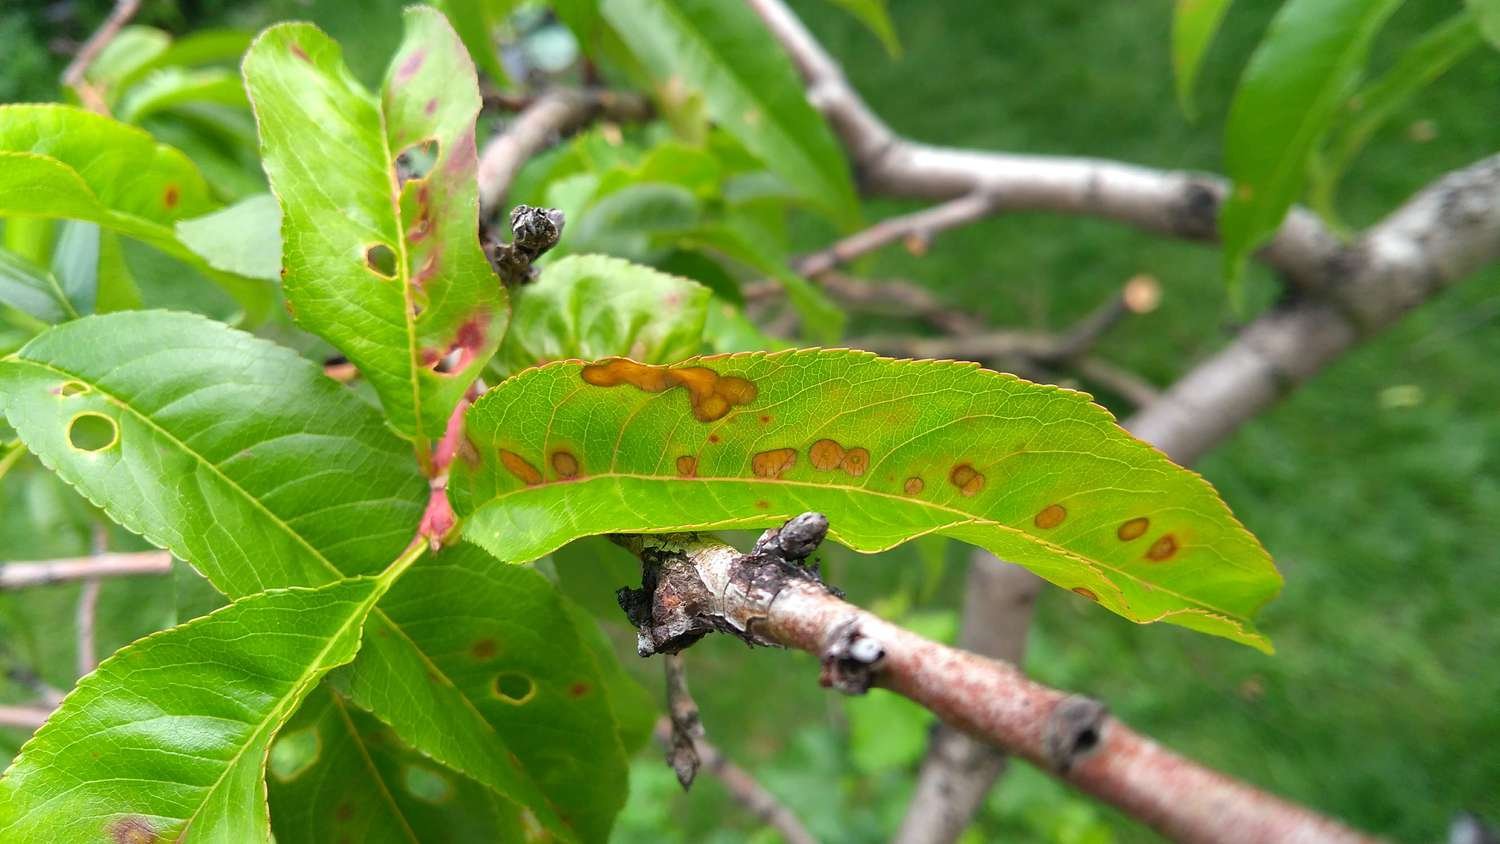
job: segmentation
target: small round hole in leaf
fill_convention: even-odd
[[[497,697],[507,703],[518,706],[523,705],[531,700],[536,690],[534,682],[527,675],[516,672],[506,672],[497,676],[494,682],[494,691]]]
[[[431,171],[439,155],[439,145],[437,139],[429,139],[408,146],[400,152],[395,161],[395,166],[398,183],[403,184],[408,180],[423,178]]]
[[[76,449],[91,452],[103,451],[115,445],[118,439],[118,424],[111,418],[100,413],[89,412],[77,414],[70,420],[67,433],[70,444]]]
[[[419,765],[407,765],[403,773],[403,782],[406,789],[417,799],[430,803],[443,803],[452,796],[453,788],[449,780],[444,776],[429,768]]]
[[[90,391],[90,387],[82,382],[76,381],[66,381],[56,390],[57,394],[66,397],[85,394]]]
[[[315,728],[310,727],[283,734],[274,743],[269,754],[268,767],[271,773],[278,781],[287,782],[294,780],[312,766],[319,758],[321,742]]]
[[[396,257],[394,251],[388,246],[384,244],[376,244],[367,248],[365,255],[366,266],[377,274],[389,279],[395,278],[396,272]]]

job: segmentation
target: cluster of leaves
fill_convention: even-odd
[[[1363,81],[1371,44],[1403,0],[1286,0],[1242,73],[1225,129],[1224,158],[1234,187],[1220,213],[1226,275],[1234,282],[1250,254],[1273,235],[1294,203],[1306,194],[1314,210],[1337,227],[1335,202],[1339,180],[1374,133],[1403,105],[1485,41],[1500,50],[1500,4],[1492,0],[1469,0],[1455,14],[1406,47],[1390,68],[1370,81]],[[1231,4],[1230,0],[1178,0],[1173,28],[1173,56],[1179,101],[1185,113],[1193,115],[1193,90],[1201,62]]]
[[[953,363],[891,361],[849,351],[744,352],[683,361],[701,351],[768,346],[737,309],[739,278],[764,273],[782,282],[810,330],[837,330],[837,313],[785,265],[784,214],[793,205],[852,226],[859,213],[842,155],[768,35],[742,7],[683,0],[605,0],[598,8],[558,10],[588,43],[657,90],[667,121],[628,139],[589,132],[533,166],[517,190],[567,208],[576,223],[538,282],[506,296],[477,237],[477,77],[462,42],[439,12],[415,7],[378,93],[353,81],[334,42],[308,24],[275,25],[252,42],[243,63],[244,102],[225,92],[224,48],[197,52],[132,33],[146,59],[114,56],[94,82],[117,110],[179,121],[180,138],[206,131],[191,115],[254,113],[260,163],[276,198],[204,176],[202,147],[187,154],[135,126],[68,106],[7,106],[0,114],[0,213],[8,218],[0,297],[30,340],[0,363],[6,470],[27,450],[116,522],[189,563],[229,604],[125,648],[83,679],[0,780],[0,837],[34,839],[326,840],[336,838],[603,840],[625,796],[627,757],[644,741],[653,711],[576,604],[527,563],[590,534],[769,526],[807,508],[829,513],[838,540],[868,552],[934,533],[985,546],[1137,622],[1164,620],[1265,648],[1250,618],[1280,585],[1268,558],[1206,483],[1122,432],[1084,396]],[[241,305],[237,319],[312,351],[332,348],[357,366],[366,395],[331,380],[295,350],[196,314],[150,308],[116,253],[122,239],[141,242],[222,285]],[[424,557],[429,488],[449,472],[463,537]],[[509,377],[463,412],[470,389],[485,372]],[[273,315],[278,294],[310,340]],[[697,281],[593,250],[676,268]]]

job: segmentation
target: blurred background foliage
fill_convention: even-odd
[[[1280,653],[1273,657],[1165,625],[1138,628],[1058,589],[1043,592],[1026,667],[1042,681],[1104,699],[1125,720],[1186,754],[1361,826],[1406,841],[1435,840],[1460,809],[1500,820],[1500,546],[1500,272],[1491,267],[1356,351],[1214,452],[1199,467],[1272,551],[1288,582],[1262,618]],[[899,132],[932,143],[1027,152],[1102,156],[1166,168],[1221,170],[1221,133],[1235,79],[1278,4],[1269,0],[1234,3],[1199,79],[1199,122],[1188,123],[1175,106],[1167,41],[1171,10],[1167,2],[1060,0],[1044,3],[895,0],[889,6],[902,51],[895,57],[858,22],[828,3],[805,0],[792,3],[877,111]],[[992,219],[943,235],[922,258],[892,248],[859,263],[860,276],[914,279],[995,325],[1053,329],[1073,322],[1139,272],[1159,278],[1165,295],[1156,312],[1126,322],[1098,351],[1162,385],[1224,342],[1277,288],[1262,269],[1251,269],[1245,310],[1230,308],[1215,250],[1147,236],[1110,223],[1031,214]],[[904,813],[931,720],[922,710],[884,693],[844,701],[817,688],[812,659],[710,639],[691,653],[692,681],[711,737],[830,841],[884,841]],[[1370,223],[1434,177],[1500,146],[1500,53],[1481,51],[1463,62],[1385,125],[1344,181],[1338,212],[1353,226]],[[255,30],[276,19],[312,19],[342,42],[355,73],[376,81],[399,36],[399,0],[152,0],[136,20],[180,35],[213,25]],[[966,555],[960,547],[921,542],[872,559],[829,548],[824,564],[854,601],[934,636],[953,638]],[[1154,841],[1153,833],[1017,764],[996,789],[968,840]],[[58,100],[61,66],[109,9],[105,0],[10,1],[0,13],[0,102]],[[618,841],[773,841],[707,776],[685,797],[653,750],[635,760],[630,803],[617,825]],[[0,594],[0,702],[31,700],[36,679],[64,690],[74,682],[71,625],[76,586]],[[87,553],[93,513],[75,493],[44,471],[14,472],[0,487],[0,559],[37,559]],[[171,579],[111,582],[102,595],[99,649],[105,653],[176,618]],[[1458,8],[1457,1],[1407,2],[1377,40],[1372,67],[1388,66],[1400,49]],[[208,312],[228,308],[215,288],[164,282],[157,300]],[[656,690],[659,667],[636,660],[622,619],[606,622],[628,666]],[[791,229],[796,250],[822,246],[835,232],[812,218]],[[131,267],[143,286],[181,268],[152,267],[149,249]],[[868,219],[915,209],[915,204],[867,202]],[[541,184],[552,157],[531,167],[516,188]],[[0,731],[0,754],[11,755],[25,736]],[[112,549],[144,547],[116,528]],[[576,561],[557,559],[559,576],[578,577]]]

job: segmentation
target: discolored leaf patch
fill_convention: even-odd
[[[507,559],[528,561],[582,535],[771,526],[806,510],[827,513],[835,540],[871,553],[932,532],[980,545],[1137,622],[1164,620],[1264,648],[1270,645],[1250,624],[1255,611],[1278,590],[1281,581],[1261,545],[1236,521],[1206,482],[1130,436],[1085,395],[951,362],[889,360],[858,352],[810,350],[697,358],[675,366],[652,366],[621,359],[554,364],[520,373],[478,400],[467,415],[467,431],[478,462],[456,467],[451,487],[458,512],[467,514],[466,535]],[[562,448],[586,470],[569,479],[515,468],[542,466]]]

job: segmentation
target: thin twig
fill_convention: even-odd
[[[701,763],[697,742],[705,738],[698,707],[687,686],[685,668],[681,654],[673,653],[665,655],[664,668],[669,725],[666,758],[684,791],[691,787]]]
[[[51,715],[52,710],[44,706],[34,705],[0,705],[0,728],[18,729],[33,732],[41,727]]]
[[[118,34],[139,9],[141,0],[117,0],[116,4],[97,30],[86,40],[62,74],[61,81],[63,85],[74,89],[89,110],[108,115],[108,108],[102,93],[86,80],[87,72],[102,51]]]
[[[0,565],[0,590],[26,588],[93,578],[148,575],[165,575],[171,572],[171,555],[163,551],[103,554],[97,557],[11,562]]]
[[[800,562],[809,552],[805,527],[819,524],[826,535],[827,519],[806,513],[767,535],[748,556],[721,542],[689,534],[627,537],[622,542],[643,560],[643,593],[629,599],[640,634],[640,653],[676,652],[712,631],[728,632],[750,643],[798,648],[821,658],[823,685],[857,695],[876,685],[906,696],[961,730],[978,735],[1177,840],[1245,844],[1279,841],[1320,842],[1364,842],[1372,840],[1334,821],[1173,754],[1113,719],[1099,702],[1042,686],[1011,665],[930,641],[845,602]]]
[[[650,105],[645,99],[633,94],[600,90],[581,91],[557,88],[546,91],[527,104],[504,130],[487,143],[480,157],[477,172],[482,218],[488,218],[503,204],[511,184],[525,162],[562,135],[600,117],[626,121],[638,121],[650,115]]]
[[[75,612],[75,623],[77,676],[82,677],[92,672],[97,667],[96,630],[97,607],[102,585],[101,579],[97,575],[86,578],[83,582]],[[108,530],[102,523],[96,522],[91,528],[91,557],[97,560],[107,553]]]
[[[777,832],[787,844],[816,844],[816,840],[792,811],[747,772],[730,760],[714,745],[701,737],[695,740],[696,752],[704,768],[722,783],[734,801]],[[671,720],[663,716],[656,725],[653,733],[658,743],[669,752],[673,746],[674,732]]]
[[[996,206],[996,198],[987,192],[977,191],[920,211],[882,220],[821,250],[802,257],[793,264],[796,271],[803,275],[816,276],[893,243],[902,242],[915,254],[924,254],[933,237],[941,231],[966,225],[991,214]]]

